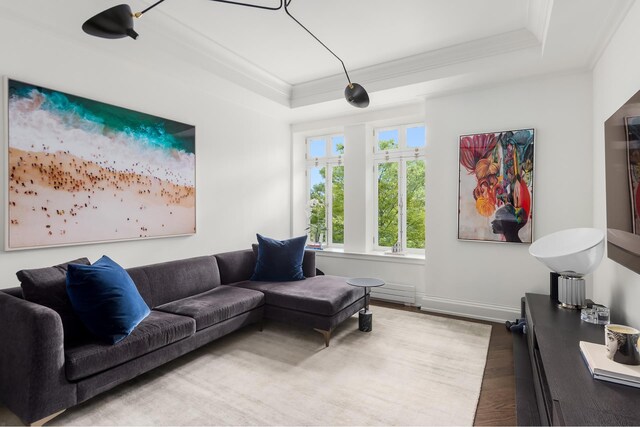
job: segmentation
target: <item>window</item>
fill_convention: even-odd
[[[400,251],[417,251],[425,248],[425,163],[426,129],[423,124],[413,124],[375,130],[374,165],[375,205],[374,209],[376,229],[374,239],[375,246],[379,249],[389,249],[396,245]]]
[[[344,167],[342,163],[342,156],[344,152],[344,135],[326,135],[306,139],[306,153],[307,165],[306,169],[307,183],[307,212],[308,238],[311,245],[329,245],[334,246],[344,244]]]

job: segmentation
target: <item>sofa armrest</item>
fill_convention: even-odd
[[[0,292],[0,367],[0,400],[26,424],[42,419],[54,413],[76,404],[76,385],[67,381],[65,374],[64,337],[61,319],[55,311],[43,306]]]
[[[304,252],[302,270],[303,268],[303,273],[306,278],[315,277],[316,275],[316,263],[315,259],[316,255],[316,250],[305,250]]]

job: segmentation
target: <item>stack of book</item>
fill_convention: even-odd
[[[580,341],[579,346],[583,357],[594,379],[596,379],[640,388],[640,366],[627,365],[615,362],[606,357],[606,346],[589,342]]]

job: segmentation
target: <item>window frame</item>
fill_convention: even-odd
[[[426,169],[427,162],[426,149],[427,145],[426,136],[426,122],[415,122],[401,125],[378,127],[374,128],[373,137],[373,215],[374,219],[373,244],[373,249],[377,251],[390,251],[392,246],[380,246],[379,241],[379,224],[378,211],[379,207],[378,178],[380,163],[398,162],[398,240],[402,241],[401,251],[408,253],[424,253],[425,248],[407,248],[407,197],[406,193],[407,179],[407,161],[423,160]],[[416,127],[425,127],[425,144],[421,147],[407,147],[407,129]],[[387,150],[379,150],[379,133],[398,129],[398,147]],[[426,229],[425,231],[425,247],[426,245]],[[400,222],[400,214],[402,219]]]
[[[336,132],[327,134],[310,136],[305,138],[305,160],[306,196],[305,198],[306,206],[309,206],[311,189],[311,180],[309,172],[311,168],[326,168],[325,177],[325,234],[326,242],[322,242],[324,247],[340,248],[344,248],[344,243],[333,243],[333,169],[337,166],[344,166],[343,161],[343,155],[332,155],[332,138],[337,137],[342,137],[346,144],[346,140],[343,133]],[[321,157],[311,157],[310,152],[310,144],[311,140],[325,140],[325,156]],[[305,226],[309,227],[309,223]]]

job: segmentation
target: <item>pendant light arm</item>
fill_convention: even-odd
[[[288,11],[288,6],[292,0],[284,0],[284,8],[287,15],[301,27],[307,32],[338,60],[341,64],[343,68],[345,74],[349,83],[349,87],[353,87],[353,85],[348,74],[346,67],[343,61],[328,47],[317,37],[299,21]],[[220,0],[213,0],[218,1]]]
[[[275,7],[271,7],[258,5],[239,2],[234,1],[230,0],[211,0],[217,2],[250,7],[269,10],[278,10],[282,8],[284,0],[280,0],[279,6]],[[155,7],[161,3],[166,0],[160,0],[140,12],[135,13],[134,16],[138,18],[145,13],[151,9]]]
[[[156,6],[166,0],[160,0],[140,12],[136,12],[134,15],[134,17],[138,18],[145,13]]]
[[[271,7],[245,3],[228,0],[210,0],[213,1],[236,5],[238,5],[256,8],[260,9],[271,10],[278,10],[282,8],[283,6],[283,1],[285,0],[280,0],[280,5],[277,7]]]

